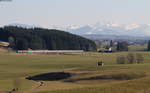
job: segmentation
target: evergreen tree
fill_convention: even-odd
[[[18,38],[16,42],[16,47],[14,47],[18,50],[27,50],[28,48],[28,43],[26,39],[22,38]]]
[[[149,39],[148,44],[147,50],[150,51],[150,41]]]
[[[42,40],[40,37],[36,36],[32,36],[31,39],[30,44],[30,48],[34,50],[41,49],[43,49],[43,45]]]
[[[127,42],[118,42],[117,47],[117,51],[128,51],[128,46]]]
[[[113,47],[114,45],[112,39],[110,42],[110,47]]]

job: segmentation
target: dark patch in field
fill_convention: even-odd
[[[76,82],[86,80],[106,80],[110,79],[115,80],[131,80],[141,78],[147,75],[143,74],[145,73],[140,74],[142,73],[138,74],[123,74],[109,75],[105,75],[90,77],[85,78],[73,79],[69,79],[64,81],[67,82]]]
[[[50,73],[46,73],[33,76],[30,76],[25,79],[31,80],[38,81],[54,81],[66,79],[72,76],[74,74],[62,72],[52,72]]]
[[[112,79],[112,77],[110,76],[96,76],[94,77],[83,78],[77,79],[70,79],[63,81],[66,82],[76,82],[86,80],[99,80],[108,79]]]

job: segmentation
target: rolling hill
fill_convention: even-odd
[[[71,50],[79,50],[92,51],[96,50],[96,46],[94,42],[93,41],[80,36],[76,35],[63,31],[52,29],[34,28],[25,28],[14,26],[7,26],[3,28],[0,28],[0,40],[2,41],[6,41],[10,43],[10,47],[16,50],[24,50],[28,49],[37,50]]]

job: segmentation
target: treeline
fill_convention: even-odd
[[[144,40],[146,41],[142,44],[137,43],[133,42],[126,41],[124,40],[125,41],[121,40],[117,40],[115,41],[111,40],[107,40],[107,43],[106,41],[96,42],[98,48],[104,49],[108,49],[107,50],[111,48],[113,52],[115,52],[119,51],[117,52],[122,51],[132,51],[134,50],[130,50],[130,46],[132,45],[133,46],[140,46],[138,45],[143,46],[146,44],[147,46],[147,48],[144,48],[140,50],[137,49],[137,50],[135,48],[134,52],[136,50],[137,51],[150,51],[150,40],[148,41],[149,40]]]
[[[2,41],[6,41],[10,43],[10,47],[13,49],[18,50],[24,50],[29,49],[36,50],[40,49],[47,50],[80,50],[91,51],[95,51],[96,49],[96,44],[92,41],[88,39],[75,35],[71,34],[67,32],[56,30],[52,30],[40,28],[35,28],[31,29],[23,28],[19,27],[7,26],[8,27],[0,28],[0,40]]]
[[[143,55],[139,53],[133,54],[135,53],[131,53],[127,54],[125,57],[125,55],[121,55],[116,58],[117,65],[118,64],[138,64],[143,63],[144,59]]]

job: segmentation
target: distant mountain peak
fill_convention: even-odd
[[[141,26],[137,24],[130,24],[131,25],[127,25],[125,28],[126,30],[130,30],[135,29]]]

